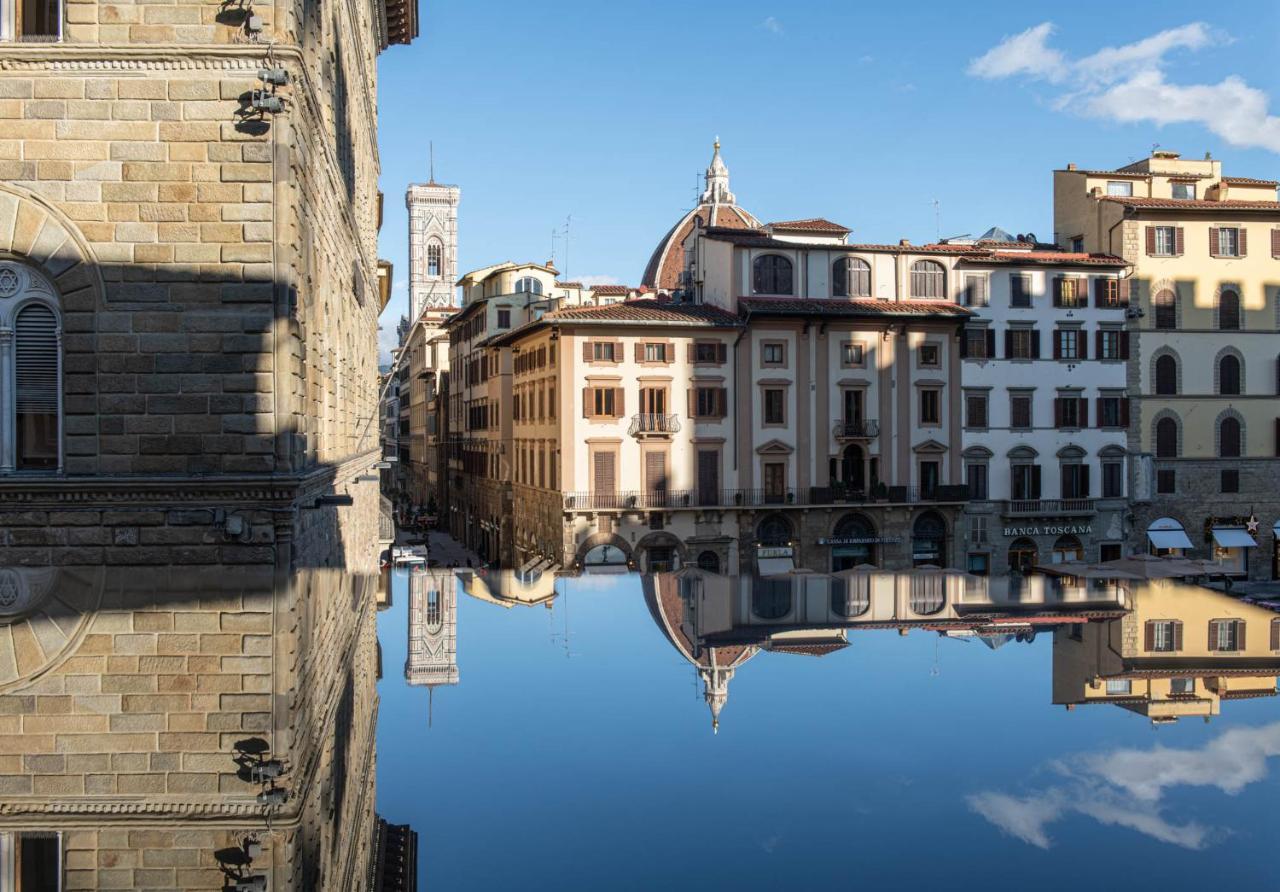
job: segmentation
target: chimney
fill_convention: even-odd
[[[1068,163],[1066,169],[1069,171],[1076,171],[1078,168],[1076,163]]]
[[[911,242],[907,239],[900,239],[899,244],[900,247],[911,247]]]

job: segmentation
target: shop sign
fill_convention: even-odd
[[[1090,535],[1092,531],[1092,524],[1051,524],[1045,525],[1018,527],[1003,527],[1003,535],[1007,537],[1018,537],[1074,535]]]
[[[819,538],[816,544],[823,546],[876,545],[885,544],[898,544],[902,541],[900,537],[890,536],[886,537],[841,537]]]
[[[760,546],[757,550],[757,558],[786,558],[793,557],[793,549],[789,546]]]

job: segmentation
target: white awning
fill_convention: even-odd
[[[757,559],[757,571],[760,576],[773,576],[788,573],[794,570],[794,562],[792,557],[784,558],[763,558]]]
[[[1246,548],[1257,547],[1257,543],[1245,530],[1236,528],[1220,528],[1214,527],[1212,531],[1213,538],[1220,547],[1227,548]]]
[[[1191,542],[1183,530],[1148,530],[1147,536],[1152,544],[1159,549],[1189,549],[1193,547]]]

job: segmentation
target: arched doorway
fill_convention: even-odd
[[[1033,568],[1038,562],[1038,550],[1036,544],[1033,540],[1024,537],[1015,540],[1010,546],[1008,559],[1010,572],[1025,576],[1033,572]]]
[[[927,511],[918,516],[913,524],[912,539],[912,548],[913,566],[918,567],[928,565],[942,567],[946,566],[946,542],[947,528],[945,520],[935,511]]]
[[[719,574],[720,570],[720,559],[718,554],[713,551],[707,550],[698,554],[696,561],[696,565],[699,569],[709,573]]]
[[[1055,564],[1071,561],[1080,561],[1084,559],[1084,550],[1081,541],[1075,535],[1062,535],[1055,541],[1050,561]]]
[[[861,446],[854,444],[850,444],[842,452],[840,464],[840,484],[847,492],[862,492],[865,488],[865,453]]]
[[[771,514],[761,520],[756,529],[756,572],[761,576],[772,576],[789,572],[795,568],[794,529],[790,521],[782,514]]]
[[[831,537],[831,571],[837,572],[865,564],[876,565],[876,544],[877,532],[871,521],[862,514],[850,514],[844,516],[836,525]]]

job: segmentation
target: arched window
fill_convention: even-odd
[[[1084,552],[1082,542],[1075,535],[1064,535],[1057,538],[1053,546],[1051,562],[1056,564],[1071,561],[1083,560]]]
[[[1166,416],[1158,421],[1156,425],[1156,457],[1161,458],[1173,458],[1178,456],[1178,423],[1174,418]]]
[[[1035,566],[1038,562],[1038,552],[1036,544],[1032,539],[1023,537],[1015,540],[1010,546],[1008,560],[1010,572],[1024,576],[1029,575],[1033,572]]]
[[[876,565],[876,528],[870,520],[861,514],[850,514],[843,517],[836,525],[831,537],[831,564],[832,572],[853,569],[861,565]]]
[[[697,556],[696,563],[697,567],[705,572],[718,574],[720,571],[720,559],[716,552],[708,550],[702,552]]]
[[[1160,395],[1173,395],[1177,393],[1177,382],[1178,376],[1177,361],[1173,355],[1165,354],[1157,358],[1155,366],[1155,394]]]
[[[845,578],[838,578],[831,580],[830,593],[831,611],[838,616],[849,618],[861,615],[869,609],[871,581],[871,574],[857,573]]]
[[[1176,296],[1172,290],[1164,289],[1157,293],[1153,299],[1153,303],[1155,311],[1155,329],[1177,329],[1177,319]]]
[[[945,299],[945,269],[939,262],[928,260],[918,260],[911,266],[910,285],[910,294],[911,298],[932,299]]]
[[[1240,295],[1235,290],[1225,289],[1220,293],[1219,302],[1218,326],[1220,330],[1239,330],[1241,321]]]
[[[779,546],[789,544],[793,537],[793,531],[790,522],[783,516],[779,514],[772,514],[761,521],[757,529],[757,538],[760,544],[767,546]]]
[[[929,511],[920,515],[913,524],[912,543],[913,566],[931,565],[941,567],[945,565],[945,543],[947,530],[945,520],[935,512]]]
[[[793,294],[793,264],[787,257],[773,254],[757,256],[753,263],[753,293],[788,295]]]
[[[442,271],[442,246],[439,242],[433,241],[427,245],[427,275],[435,277],[441,275]]]
[[[541,281],[534,277],[523,277],[517,281],[515,289],[517,293],[527,293],[535,295],[540,295],[544,292]]]
[[[1228,415],[1219,422],[1219,448],[1218,453],[1220,457],[1240,457],[1242,452],[1242,434],[1240,422],[1237,418]]]
[[[0,333],[12,332],[12,353],[8,356],[0,355],[0,435],[0,473],[11,471],[56,471],[61,465],[61,324],[53,286],[37,272],[21,264],[0,262],[0,302]]]
[[[1219,382],[1219,393],[1226,395],[1237,395],[1241,393],[1241,366],[1239,358],[1233,354],[1225,354],[1219,361],[1218,374]]]
[[[788,577],[780,578],[769,578],[757,577],[752,580],[752,596],[751,605],[753,614],[760,619],[769,620],[777,620],[783,618],[791,611],[792,601],[792,579]]]
[[[864,297],[871,296],[870,265],[860,258],[849,257],[836,259],[832,269],[832,297]]]

